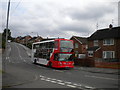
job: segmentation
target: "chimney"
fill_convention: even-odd
[[[112,29],[113,25],[111,23],[109,26],[109,29]]]

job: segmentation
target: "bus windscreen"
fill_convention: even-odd
[[[68,41],[62,40],[60,42],[60,46],[61,52],[71,52],[73,49],[73,45],[72,41]]]
[[[73,61],[72,54],[59,54],[59,58],[58,61]]]

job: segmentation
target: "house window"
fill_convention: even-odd
[[[75,48],[78,48],[78,43],[75,43]]]
[[[114,45],[114,39],[104,39],[103,41],[103,45]]]
[[[93,57],[93,51],[88,51],[88,57]]]
[[[103,51],[103,58],[115,58],[115,51]]]
[[[94,46],[98,46],[98,40],[94,40]]]

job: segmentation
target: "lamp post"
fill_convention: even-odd
[[[10,5],[10,0],[9,0],[8,4],[7,17],[6,30],[6,49],[7,49],[8,37],[8,27],[9,17]]]

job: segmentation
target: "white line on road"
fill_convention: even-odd
[[[82,88],[87,89],[93,89],[95,87],[92,87],[85,85],[74,83],[66,81],[53,78],[45,77],[47,76],[40,75],[40,79],[44,81],[45,81],[58,84],[61,85],[67,86],[68,87],[82,89],[80,88],[84,89]]]
[[[53,79],[50,80],[57,80],[53,78]]]
[[[85,75],[85,77],[89,77],[102,79],[114,80],[118,80],[120,79],[108,78],[104,77],[94,76]]]
[[[68,85],[70,84],[66,85],[69,87],[76,88],[76,86],[72,85]]]
[[[21,60],[24,60],[22,61],[26,62],[26,60],[22,58],[21,54],[20,56],[20,51],[17,45],[14,45],[17,47],[19,56]]]
[[[64,83],[58,82],[60,83],[57,84],[64,85],[66,84]]]
[[[63,72],[65,71],[56,70],[52,70],[55,71],[59,72]]]
[[[50,81],[50,82],[54,83],[58,83],[55,81]]]
[[[62,80],[57,80],[58,82],[62,82]]]
[[[45,77],[41,75],[40,75],[40,77]]]
[[[46,79],[46,81],[51,81],[48,79]]]
[[[70,84],[73,82],[66,82],[64,83]]]
[[[85,88],[92,89],[94,87],[86,86],[85,87]]]
[[[78,86],[82,87],[81,86],[83,85],[74,83],[73,85]]]

